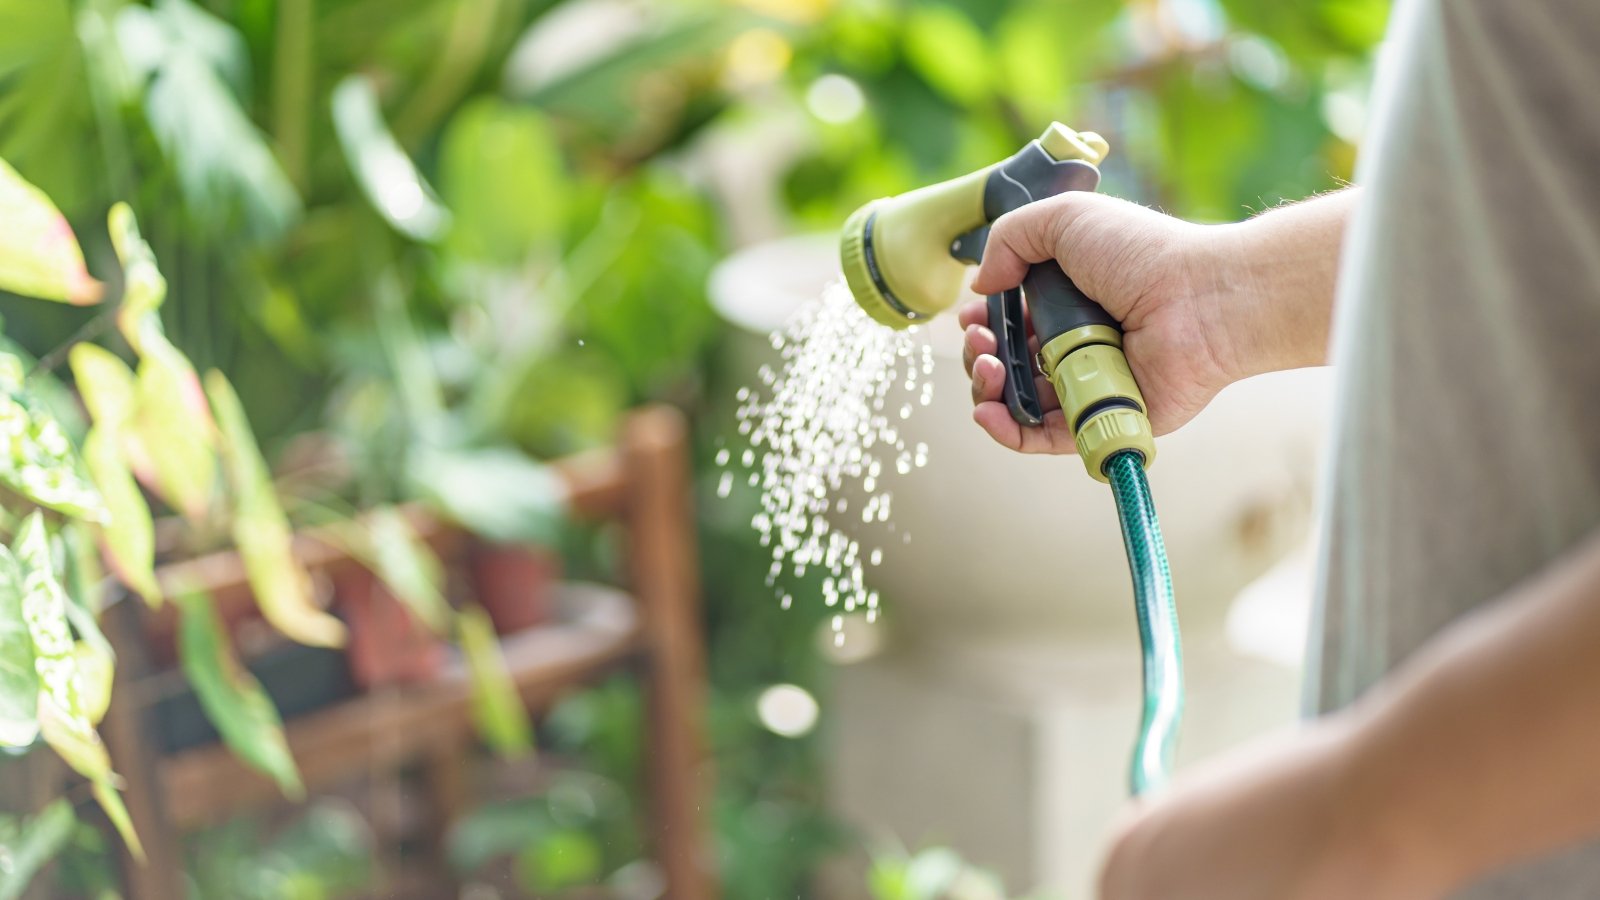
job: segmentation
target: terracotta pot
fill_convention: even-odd
[[[350,672],[356,683],[364,689],[429,680],[439,672],[445,660],[444,644],[370,572],[358,565],[338,569],[333,576],[337,607],[349,626],[349,639],[345,652]]]
[[[553,586],[561,574],[560,558],[544,548],[530,545],[504,545],[475,543],[469,552],[470,577],[474,594],[489,616],[499,635],[512,634],[545,623],[551,618]]]

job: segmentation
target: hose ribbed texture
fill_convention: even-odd
[[[1143,715],[1130,769],[1130,791],[1137,796],[1164,784],[1171,769],[1176,740],[1184,705],[1181,644],[1169,566],[1141,455],[1126,450],[1111,457],[1104,465],[1117,507],[1132,576],[1136,613],[1143,655]]]

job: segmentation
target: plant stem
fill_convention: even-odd
[[[290,180],[303,196],[306,192],[308,140],[307,119],[312,106],[315,29],[314,0],[278,0],[273,67],[272,112],[273,131],[282,165]]]

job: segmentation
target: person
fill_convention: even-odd
[[[1292,733],[1183,773],[1167,791],[1135,803],[1111,842],[1100,878],[1102,900],[1473,898],[1593,898],[1600,893],[1600,281],[1600,5],[1584,0],[1399,0],[1378,65],[1370,129],[1353,186],[1229,225],[1193,225],[1109,196],[1070,194],[1021,208],[996,222],[973,289],[986,294],[1019,284],[1027,265],[1054,257],[1083,290],[1124,323],[1127,355],[1158,435],[1182,427],[1226,384],[1256,374],[1329,361],[1339,377],[1307,695],[1314,718]],[[1000,401],[1002,374],[980,300],[962,309],[977,423],[1002,445],[1026,453],[1071,453],[1073,440],[1058,410],[1038,429],[1020,429]]]

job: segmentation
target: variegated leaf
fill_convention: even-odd
[[[41,685],[38,700],[39,724],[45,740],[71,767],[93,784],[95,795],[136,856],[144,854],[116,788],[109,756],[91,721],[68,619],[70,603],[56,576],[48,536],[42,515],[36,511],[25,520],[11,549],[22,572],[24,618],[34,645],[35,669]]]
[[[100,495],[80,472],[79,464],[64,431],[47,410],[31,402],[25,394],[13,391],[0,393],[0,483],[33,502],[75,517],[96,521],[106,520],[107,513]],[[0,370],[14,369],[19,365],[15,357],[0,353]]]
[[[40,683],[36,669],[33,642],[23,611],[23,582],[20,568],[8,548],[0,545],[0,747],[27,747],[38,736],[37,705]]]

